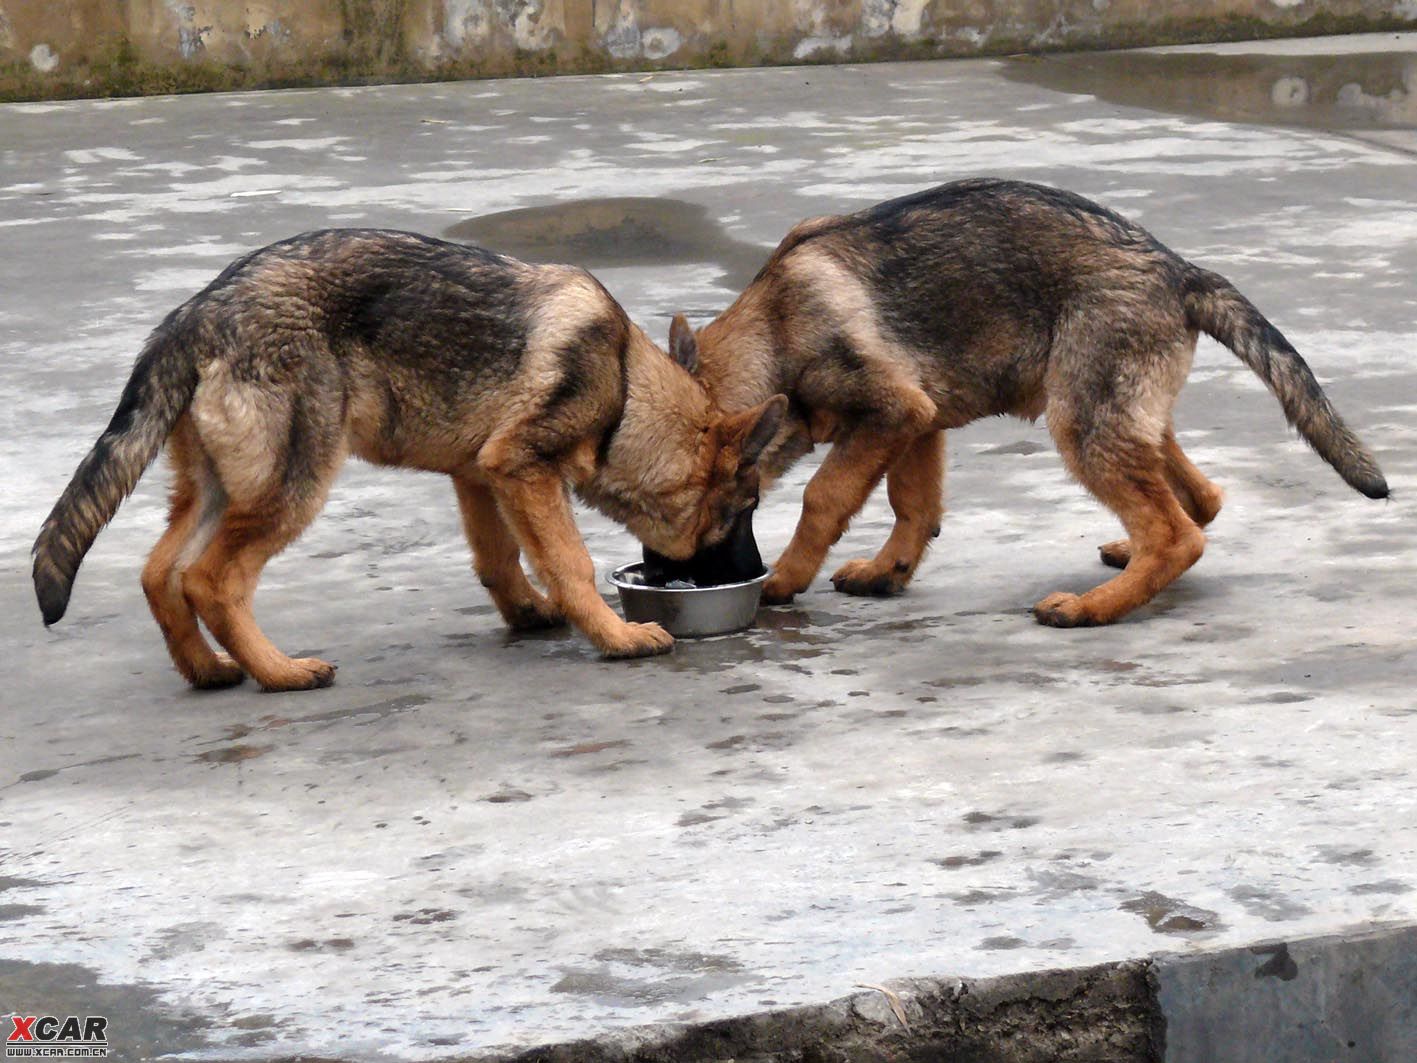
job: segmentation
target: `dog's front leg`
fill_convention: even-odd
[[[454,482],[468,540],[473,553],[475,570],[507,624],[513,631],[532,631],[565,624],[565,617],[527,579],[520,565],[520,549],[514,534],[503,519],[491,490],[483,484],[465,477],[454,476]]]
[[[556,471],[529,469],[519,475],[494,477],[492,486],[501,508],[521,546],[547,588],[554,605],[609,658],[645,657],[670,651],[674,639],[657,624],[628,623],[621,619],[596,591],[594,566],[576,527],[564,484]]]
[[[770,604],[786,603],[810,585],[829,551],[844,532],[851,518],[858,512],[895,459],[910,444],[916,433],[884,431],[875,426],[863,426],[838,439],[804,491],[803,511],[792,540],[764,585],[763,599]]]

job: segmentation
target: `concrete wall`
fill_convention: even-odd
[[[1417,0],[1062,0],[0,0],[0,99],[177,91],[367,80],[412,79],[780,62],[912,58],[1380,29],[1417,25]]]

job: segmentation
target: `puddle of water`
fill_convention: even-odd
[[[1406,52],[1328,55],[1188,54],[1120,51],[1116,52],[1020,58],[1004,64],[1004,73],[1011,79],[1065,92],[1090,94],[1108,102],[1212,119],[1347,130],[1417,129],[1417,54]]]
[[[704,206],[676,199],[641,197],[574,200],[546,206],[512,210],[461,221],[444,231],[449,238],[478,244],[535,263],[569,263],[590,269],[697,263],[709,263],[721,268],[720,283],[733,290],[744,288],[768,258],[771,248],[734,239]]]

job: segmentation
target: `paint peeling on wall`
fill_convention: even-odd
[[[1398,28],[1417,26],[1417,0],[1182,0],[1162,5],[1146,0],[787,0],[366,0],[165,0],[140,4],[70,0],[43,3],[0,0],[0,99],[366,80],[485,76],[687,66],[911,58]]]

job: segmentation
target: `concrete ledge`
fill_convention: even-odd
[[[1417,926],[1374,931],[1350,937],[1330,937],[1286,943],[1279,942],[1197,956],[1161,958],[1153,964],[1158,1001],[1166,1026],[1166,1063],[1300,1063],[1337,1060],[1400,1061],[1417,1059]]]
[[[1161,955],[1145,960],[978,980],[920,979],[894,981],[820,1006],[800,1007],[687,1026],[648,1026],[513,1054],[475,1057],[512,1063],[753,1063],[780,1060],[888,1063],[930,1059],[1010,1063],[1328,1063],[1339,1058],[1388,1061],[1417,1059],[1417,927],[1403,926],[1358,934],[1269,943],[1199,955]]]
[[[992,1063],[1066,1063],[1073,1061],[1138,1061],[1160,1059],[1161,1020],[1148,963],[1138,962],[1017,975],[977,981],[919,979],[896,981],[816,1007],[802,1007],[683,1027],[662,1026],[631,1029],[595,1039],[535,1049],[505,1058],[524,1063],[618,1063],[801,1060],[826,1061],[988,1060]]]

